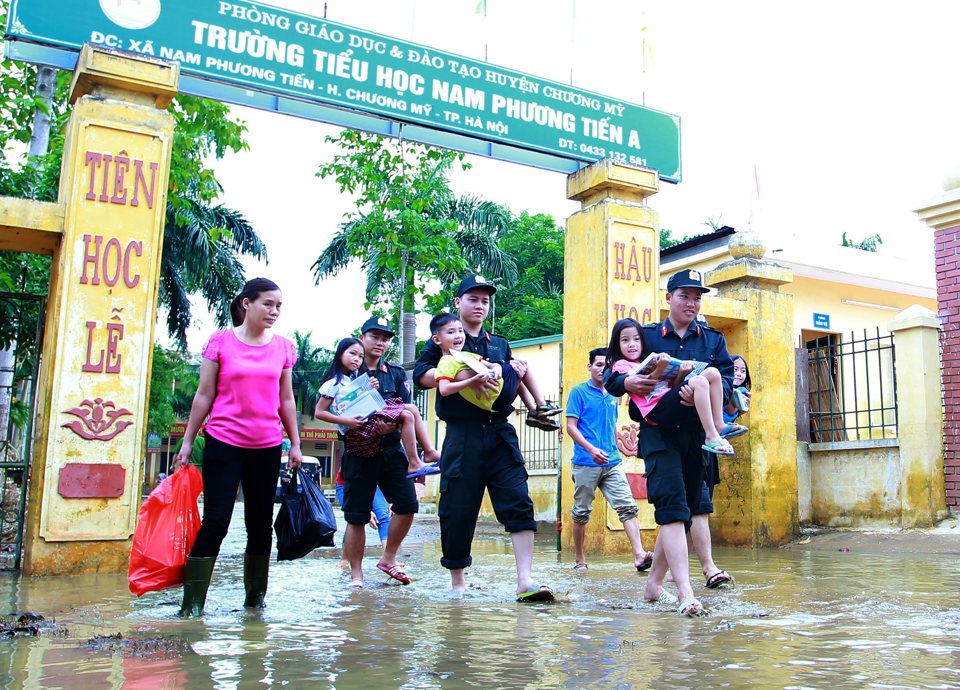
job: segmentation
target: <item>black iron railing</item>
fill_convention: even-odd
[[[518,427],[519,445],[528,470],[556,470],[559,466],[561,447],[561,437],[559,431],[546,431],[525,424],[526,410],[518,400],[515,404],[520,410],[514,419]],[[552,417],[558,424],[563,425],[565,421],[563,414]],[[546,396],[548,400],[558,400],[559,396]]]
[[[853,333],[846,342],[835,336],[804,343],[808,353],[808,381],[810,442],[824,442],[891,438],[897,436],[897,422],[894,339],[892,335],[881,335],[878,328],[875,336],[870,336],[865,329],[861,339]]]

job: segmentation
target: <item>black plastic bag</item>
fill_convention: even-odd
[[[304,556],[317,547],[334,545],[334,535],[337,529],[336,520],[332,505],[319,488],[302,469],[298,468],[296,475],[289,481],[284,483],[283,499],[274,526],[277,537],[277,560],[294,560]]]

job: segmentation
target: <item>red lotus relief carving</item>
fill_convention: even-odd
[[[98,397],[93,400],[85,399],[79,407],[68,409],[63,412],[80,418],[62,425],[70,429],[79,436],[87,440],[97,440],[106,441],[111,440],[134,422],[129,420],[118,421],[121,416],[132,415],[132,412],[124,408],[117,409],[114,401],[104,401]]]
[[[638,432],[639,428],[636,422],[622,426],[615,433],[617,446],[622,456],[634,457],[638,457]]]

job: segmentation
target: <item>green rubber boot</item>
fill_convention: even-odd
[[[264,598],[267,590],[270,555],[256,555],[244,554],[244,584],[246,595],[244,602],[244,608],[265,608]]]
[[[198,617],[202,615],[207,593],[215,563],[217,557],[204,557],[198,558],[188,557],[184,568],[184,588],[182,605],[179,613],[179,617]]]

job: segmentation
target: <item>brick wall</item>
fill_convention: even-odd
[[[956,512],[960,509],[960,226],[935,231],[935,251],[939,316],[942,324],[941,337],[944,407],[944,454],[946,501],[948,508]]]

